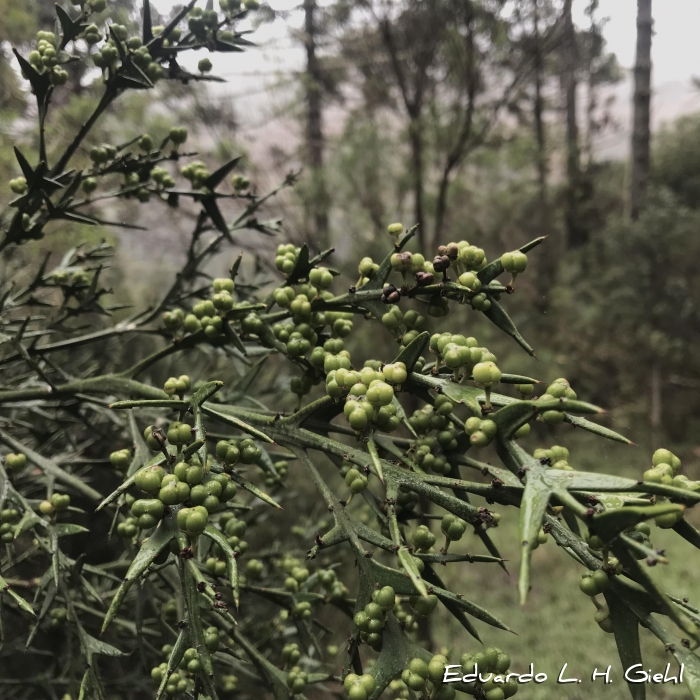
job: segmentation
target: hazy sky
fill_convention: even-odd
[[[290,26],[280,21],[260,27],[251,38],[258,46],[242,54],[219,54],[213,58],[214,73],[226,79],[228,83],[213,86],[213,90],[220,100],[234,99],[243,132],[253,142],[263,143],[280,139],[279,129],[285,132],[292,126],[283,124],[276,118],[281,102],[290,98],[290,92],[279,90],[280,86],[293,85],[293,72],[303,70],[304,56],[299,44],[290,34]],[[684,113],[700,110],[700,91],[691,86],[691,77],[700,75],[700,47],[697,36],[700,25],[700,0],[653,0],[654,34],[652,49],[654,95],[652,102],[652,119],[655,127]],[[636,0],[601,0],[597,18],[608,18],[604,30],[609,50],[617,54],[621,66],[629,71],[634,64],[636,37]],[[601,153],[622,158],[627,148],[630,117],[631,81],[627,80],[614,89],[615,99],[614,115],[621,128],[604,137],[599,146]],[[583,29],[589,24],[583,12],[589,0],[573,0],[574,21]],[[266,0],[277,11],[292,10],[300,6],[302,0]],[[162,12],[169,13],[172,6],[179,3],[172,0],[151,0]],[[202,54],[198,52],[193,56],[183,56],[183,62],[193,70]],[[289,24],[295,28],[301,26],[301,13],[291,13]],[[293,132],[280,134],[283,142],[295,137]]]
[[[700,49],[697,38],[700,27],[700,2],[696,0],[653,0],[652,9],[655,22],[652,46],[653,74],[654,83],[658,85],[670,81],[688,81],[692,75],[700,76]],[[621,64],[627,68],[634,64],[636,36],[636,0],[600,0],[599,17],[609,17],[604,33],[610,50],[616,53]],[[584,28],[588,20],[584,17],[585,0],[573,0],[575,21]]]
[[[688,81],[692,75],[700,75],[700,48],[696,37],[700,28],[700,0],[654,0],[653,8],[655,34],[653,40],[653,78],[656,85],[672,81]],[[608,19],[604,32],[610,50],[617,54],[621,64],[628,69],[634,64],[636,33],[636,0],[600,0],[599,17]],[[280,66],[291,68],[301,66],[302,56],[300,51],[284,51],[285,47],[291,48],[288,31],[281,21],[270,27],[265,27],[255,35],[263,48],[269,40],[274,45],[264,53],[283,51]],[[263,63],[262,57],[253,51],[234,63],[244,62],[246,70],[260,70]],[[584,12],[588,0],[574,0],[573,7],[575,21],[583,28],[588,24]],[[269,0],[269,4],[276,10],[290,10],[300,5],[300,0]],[[163,12],[178,3],[171,0],[153,0]]]

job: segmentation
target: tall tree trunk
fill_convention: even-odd
[[[424,145],[420,119],[411,117],[409,128],[409,138],[411,150],[411,171],[414,194],[414,220],[411,225],[418,225],[417,238],[420,247],[426,256],[433,255],[433,242],[429,240],[429,233],[426,229],[425,224],[423,206],[424,178]]]
[[[631,151],[630,200],[630,215],[633,221],[638,218],[644,205],[650,168],[650,121],[652,24],[652,0],[637,0],[637,34],[636,59],[634,73],[635,84],[633,102],[634,109]]]
[[[314,223],[316,247],[321,251],[329,246],[328,218],[328,201],[323,160],[324,142],[322,119],[321,81],[320,68],[316,52],[317,28],[315,20],[317,5],[316,0],[304,0],[305,24],[305,40],[307,61],[306,74],[307,122],[306,124],[307,154],[312,184],[310,201],[309,203]]]
[[[567,247],[574,248],[586,243],[587,233],[579,218],[578,203],[580,180],[580,160],[577,115],[577,79],[576,75],[577,57],[576,35],[572,15],[572,6],[573,0],[565,0],[563,10],[563,62],[562,79],[565,103],[566,119],[567,165],[566,217],[567,239]]]
[[[548,196],[548,163],[546,137],[544,118],[544,101],[542,93],[543,67],[542,42],[539,23],[540,0],[532,0],[533,14],[534,85],[535,91],[533,106],[534,127],[537,146],[538,213],[539,235],[549,235],[550,231]],[[546,309],[549,304],[549,294],[554,281],[556,269],[557,247],[554,241],[550,240],[548,244],[543,247],[540,259],[538,281],[538,298],[541,302],[537,305],[542,309]]]

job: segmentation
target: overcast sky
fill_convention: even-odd
[[[217,55],[213,58],[214,72],[227,80],[226,85],[214,87],[220,99],[234,99],[244,132],[253,137],[267,140],[272,134],[253,125],[271,123],[282,99],[279,86],[290,82],[291,72],[303,69],[304,57],[300,46],[290,35],[290,27],[281,21],[258,28],[252,38],[258,46],[242,54]],[[652,119],[655,126],[688,112],[700,110],[700,91],[691,86],[691,77],[700,75],[700,44],[697,37],[700,26],[700,0],[653,0],[654,32],[652,47],[653,81]],[[600,0],[598,18],[608,18],[604,30],[609,50],[615,52],[622,67],[629,70],[634,65],[636,37],[636,0]],[[600,145],[603,152],[616,157],[624,156],[628,139],[630,80],[615,88],[615,115],[622,128],[606,137]],[[573,0],[574,21],[583,29],[589,24],[584,12],[588,0]],[[300,6],[302,0],[268,0],[269,4],[277,11],[292,10]],[[179,3],[172,0],[151,0],[162,12],[169,13],[172,6]],[[201,53],[184,59],[188,66],[194,69]],[[289,23],[300,27],[301,13],[293,13]]]
[[[655,32],[652,45],[653,78],[656,85],[672,81],[688,81],[692,75],[700,76],[700,47],[697,39],[700,28],[700,2],[696,0],[654,0],[652,6]],[[621,64],[627,68],[634,64],[636,36],[636,0],[600,0],[599,16],[609,18],[604,33],[610,50],[616,53]],[[573,4],[575,20],[581,27],[586,27],[587,21],[584,15],[585,0],[575,0]]]

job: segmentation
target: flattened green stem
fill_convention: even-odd
[[[50,400],[63,398],[80,393],[92,393],[118,395],[129,395],[144,399],[169,399],[168,395],[161,390],[146,384],[115,374],[99,376],[72,381],[59,385],[54,389],[50,388],[34,389],[23,389],[0,391],[0,404],[22,401],[42,399]]]
[[[24,453],[29,461],[39,468],[48,477],[53,478],[62,483],[74,489],[91,500],[96,501],[101,499],[102,495],[97,491],[89,486],[81,479],[65,471],[52,460],[46,458],[34,450],[26,446],[11,435],[0,428],[0,440],[14,450]]]
[[[377,475],[381,482],[384,483],[384,475],[381,460],[378,453],[376,444],[372,432],[370,432],[367,443],[368,451]]]

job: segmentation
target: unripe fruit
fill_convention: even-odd
[[[584,575],[579,584],[580,589],[584,594],[592,597],[596,595],[600,592],[596,583],[590,575]]]
[[[486,387],[492,386],[500,382],[501,378],[501,372],[493,362],[480,362],[473,368],[472,375],[475,382],[480,385]]]
[[[135,485],[141,490],[149,494],[153,494],[159,491],[164,477],[165,473],[162,467],[155,465],[141,469],[137,472],[134,478]]]
[[[24,468],[26,465],[26,456],[22,453],[17,454],[13,453],[8,453],[5,458],[5,465],[8,470],[18,470]]]

